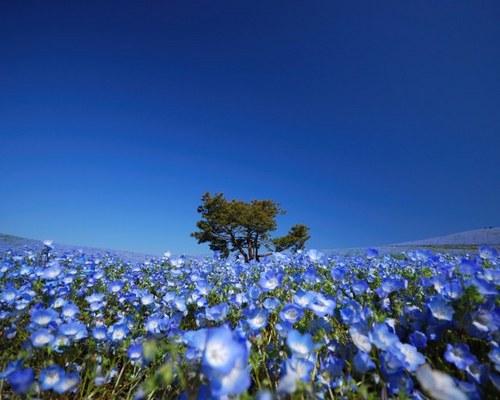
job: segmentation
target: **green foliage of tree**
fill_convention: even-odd
[[[260,257],[268,255],[259,253],[262,247],[272,251],[284,251],[290,249],[294,251],[304,248],[306,242],[310,237],[308,233],[309,228],[304,225],[296,225],[291,228],[288,234],[282,237],[271,239],[269,233],[277,229],[276,217],[286,213],[279,204],[271,200],[253,200],[249,203],[238,200],[228,201],[221,192],[214,195],[206,193],[201,197],[202,203],[197,210],[201,215],[202,219],[196,223],[199,230],[190,234],[201,243],[209,243],[210,250],[219,251],[223,257],[228,257],[231,252],[239,252],[244,258],[246,262],[253,260],[259,261]]]

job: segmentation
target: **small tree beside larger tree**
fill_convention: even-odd
[[[246,262],[253,260],[259,261],[260,258],[272,253],[259,253],[263,247],[268,251],[284,251],[289,249],[296,251],[304,248],[306,242],[310,237],[308,233],[309,228],[304,225],[296,225],[292,227],[288,234],[282,237],[271,239],[269,233],[276,230],[276,216],[286,214],[279,204],[271,200],[253,200],[249,203],[238,200],[228,201],[221,192],[214,195],[206,193],[201,197],[202,203],[197,210],[201,215],[202,219],[196,223],[199,230],[190,234],[201,243],[209,243],[210,250],[219,251],[223,257],[228,257],[231,252],[239,252],[244,258]]]

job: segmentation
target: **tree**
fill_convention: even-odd
[[[210,250],[219,251],[223,257],[228,257],[231,252],[239,252],[244,258],[246,262],[253,260],[259,261],[261,257],[271,254],[271,253],[264,254],[258,253],[263,246],[269,251],[284,251],[288,249],[296,250],[303,249],[306,241],[311,237],[307,234],[309,229],[306,225],[294,225],[287,235],[273,239],[269,236],[270,232],[275,231],[277,227],[275,218],[286,213],[279,204],[271,200],[253,200],[249,203],[238,200],[228,201],[221,192],[214,195],[206,193],[201,197],[202,203],[197,209],[202,218],[197,224],[198,231],[191,234],[200,243],[209,243]]]

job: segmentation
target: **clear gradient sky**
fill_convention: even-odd
[[[165,251],[192,254],[208,252],[189,236],[198,218],[196,210],[203,192],[224,192],[227,197],[245,200],[271,198],[289,212],[278,220],[280,235],[297,222],[311,226],[310,248],[329,248],[375,246],[491,226],[500,226],[500,7],[499,1],[170,1],[4,1],[0,3],[0,232],[40,239],[53,239],[57,242],[159,254]]]

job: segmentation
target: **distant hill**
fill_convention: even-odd
[[[461,232],[443,236],[396,244],[395,246],[478,246],[483,245],[500,246],[500,228],[487,228],[483,229],[479,229]]]
[[[443,236],[383,246],[376,246],[377,249],[384,253],[422,248],[428,248],[434,251],[450,251],[454,252],[466,250],[469,251],[475,251],[479,245],[489,245],[500,250],[500,228],[489,228],[462,232]],[[58,254],[67,253],[71,253],[81,249],[87,254],[96,256],[110,253],[115,255],[128,262],[141,262],[148,258],[154,258],[158,256],[144,254],[118,250],[113,250],[89,247],[62,244],[54,242],[54,251]],[[44,248],[43,241],[31,239],[5,234],[0,234],[0,253],[5,251],[12,250],[17,253],[21,253],[26,250],[30,250],[38,252]],[[365,249],[355,248],[351,249],[334,249],[320,250],[325,253],[348,253],[359,254],[364,253]]]
[[[111,253],[128,262],[141,262],[148,258],[155,258],[156,256],[126,251],[105,249],[89,247],[70,245],[54,242],[54,252],[58,254],[67,253],[72,253],[81,249],[87,254],[96,256],[103,255],[106,253]],[[19,253],[29,250],[37,252],[41,251],[44,247],[43,241],[25,238],[17,236],[5,234],[0,234],[0,253],[10,250]]]

